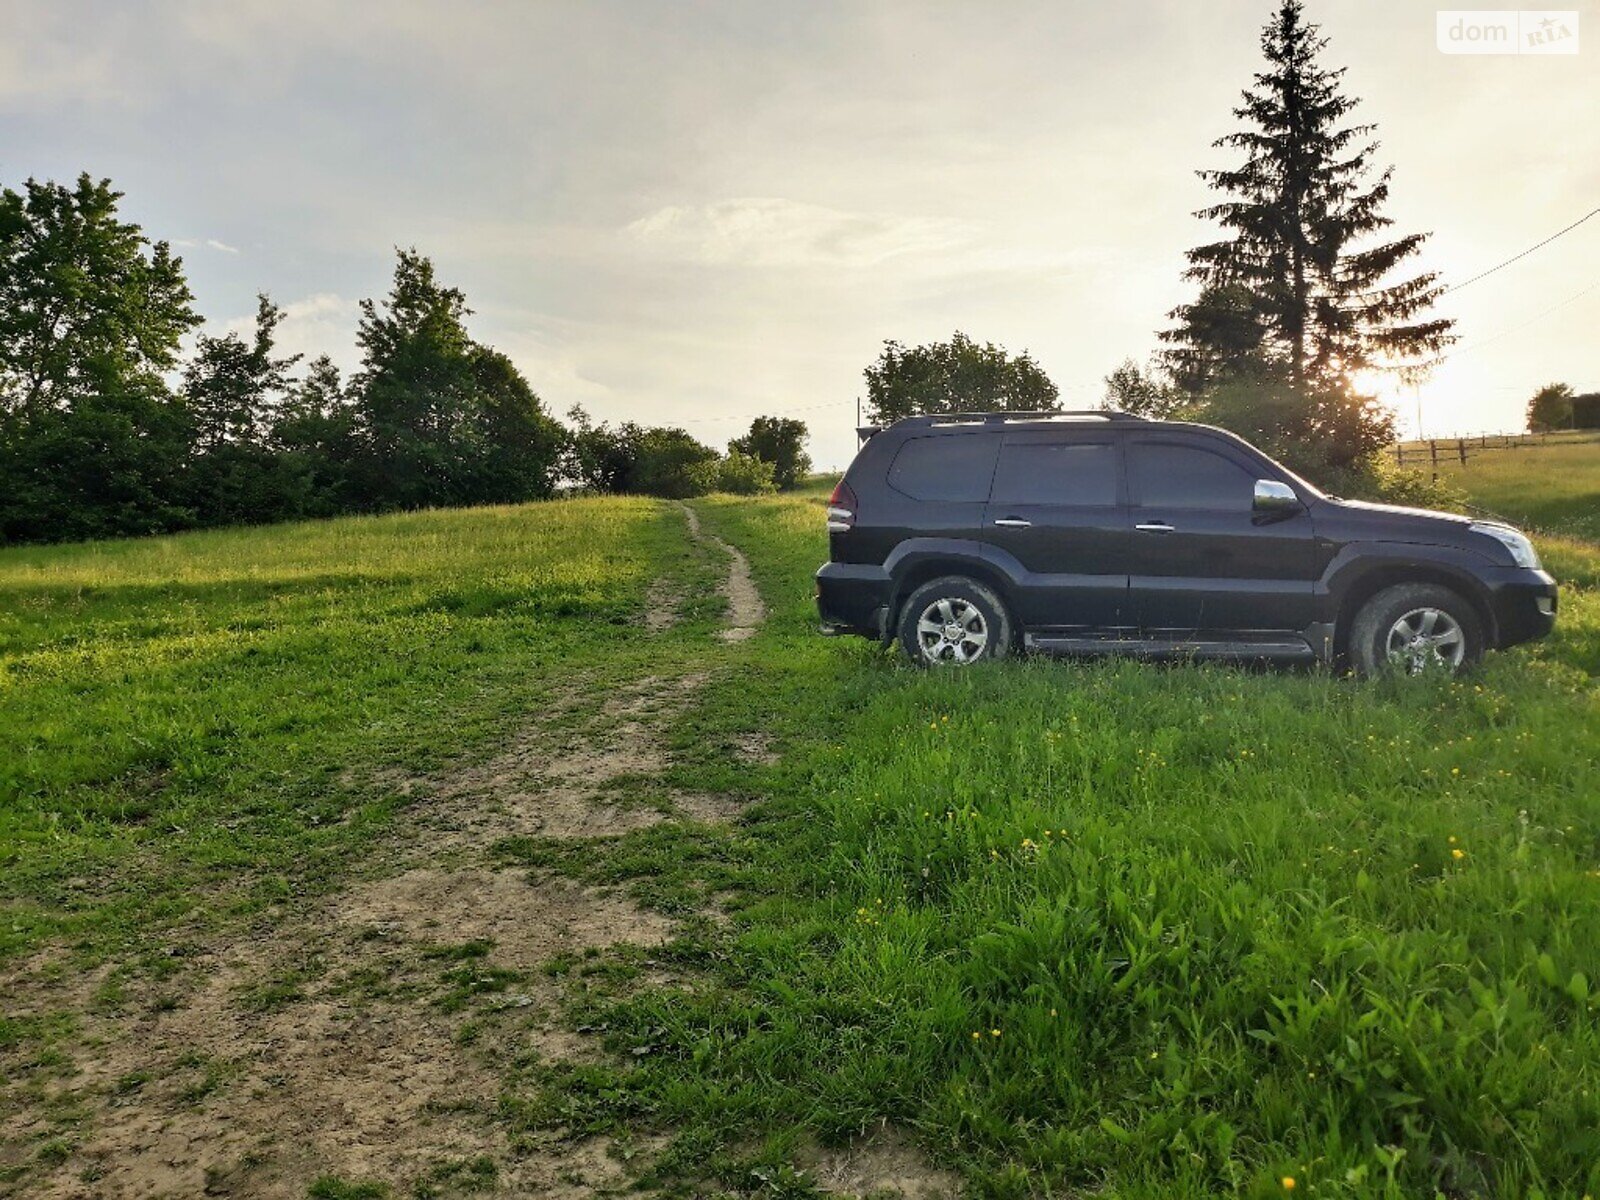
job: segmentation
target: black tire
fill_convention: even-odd
[[[1359,609],[1351,627],[1348,653],[1354,670],[1366,677],[1394,674],[1417,674],[1431,669],[1453,674],[1472,666],[1482,659],[1486,644],[1482,621],[1471,603],[1458,593],[1438,584],[1398,584],[1376,594]]]
[[[988,586],[966,576],[949,576],[930,581],[914,590],[901,607],[897,631],[902,648],[913,663],[920,666],[961,665],[1007,657],[1013,648],[1014,626],[1005,602]],[[935,622],[941,627],[936,636],[927,626]]]

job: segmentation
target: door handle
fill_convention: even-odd
[[[1028,520],[1017,518],[1003,518],[994,520],[993,524],[997,526],[1012,528],[1022,528],[1031,527],[1032,522]]]
[[[1148,522],[1135,525],[1135,529],[1139,531],[1162,533],[1170,533],[1175,531],[1174,525],[1164,522]]]

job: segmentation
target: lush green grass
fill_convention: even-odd
[[[150,926],[197,905],[196,887],[234,878],[246,885],[229,903],[250,906],[283,894],[383,825],[397,798],[371,777],[378,766],[423,770],[484,740],[545,694],[573,663],[602,664],[644,637],[631,621],[651,580],[684,558],[682,518],[668,506],[640,499],[587,501],[365,518],[128,541],[0,552],[0,955],[67,932],[91,942],[139,942]]]
[[[539,1077],[550,1113],[595,1127],[644,1120],[681,1131],[680,1164],[748,1183],[749,1160],[716,1152],[766,1132],[766,1156],[781,1164],[801,1130],[835,1140],[891,1120],[911,1127],[982,1194],[1283,1195],[1286,1176],[1306,1195],[1579,1195],[1600,1186],[1600,1042],[1594,994],[1600,951],[1600,775],[1594,760],[1600,596],[1569,592],[1561,636],[1535,651],[1499,655],[1470,680],[1370,685],[1317,674],[1039,662],[954,673],[912,671],[858,643],[816,639],[805,576],[823,554],[817,498],[702,502],[706,523],[746,549],[777,612],[736,678],[716,688],[685,728],[686,771],[705,732],[721,723],[767,726],[789,749],[785,763],[747,778],[771,797],[734,840],[671,843],[653,830],[602,862],[567,854],[568,869],[610,879],[639,874],[652,892],[673,875],[714,875],[745,900],[732,945],[692,954],[718,986],[623,998],[602,1016],[619,1051],[648,1040],[652,1053],[623,1067],[554,1071]],[[1592,581],[1600,556],[1573,543],[1563,551]]]
[[[653,572],[689,570],[677,515],[646,502],[591,501],[0,554],[3,936],[13,948],[61,937],[132,947],[237,876],[250,903],[306,884],[378,831],[395,800],[352,767],[427,768],[490,740],[564,675],[710,669],[711,679],[675,721],[668,784],[750,797],[745,821],[726,830],[667,822],[593,847],[522,839],[498,847],[500,857],[632,886],[645,901],[689,918],[718,896],[736,912],[730,927],[690,919],[678,945],[658,951],[691,985],[643,988],[637,950],[549,968],[574,983],[573,1024],[600,1030],[615,1056],[603,1064],[508,1061],[499,1112],[514,1140],[529,1128],[662,1130],[676,1137],[658,1179],[671,1188],[801,1196],[810,1184],[788,1167],[807,1138],[835,1141],[895,1121],[984,1195],[1283,1195],[1285,1176],[1305,1195],[1579,1196],[1600,1187],[1600,775],[1594,760],[1600,644],[1600,552],[1576,539],[1543,546],[1567,588],[1556,638],[1493,658],[1469,680],[1362,684],[1322,674],[1040,661],[959,672],[915,672],[863,642],[816,637],[809,574],[824,555],[819,492],[793,497],[697,502],[707,527],[745,549],[774,615],[755,640],[725,647],[694,621],[664,639],[629,624]],[[781,760],[761,765],[731,753],[750,730],[768,734]],[[378,1186],[330,1177],[317,1185],[330,1195]]]
[[[1466,465],[1441,453],[1440,479],[1463,489],[1473,504],[1548,534],[1600,541],[1600,440],[1591,435],[1564,438],[1558,434],[1536,445],[1470,451]]]

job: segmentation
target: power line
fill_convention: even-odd
[[[1595,208],[1576,221],[1516,255],[1460,283],[1444,289],[1440,296],[1460,290],[1524,258],[1561,237],[1600,213],[1600,208]]]
[[[1504,329],[1486,338],[1477,340],[1451,352],[1439,360],[1441,364],[1464,354],[1474,351],[1539,322],[1552,313],[1582,298],[1600,287],[1600,280],[1596,280],[1587,287],[1518,324]]]
[[[780,410],[766,415],[788,416],[834,408],[855,404],[854,398],[807,406]],[[729,414],[724,416],[681,419],[680,424],[695,424],[722,423],[730,421],[744,422],[750,419],[749,415]]]

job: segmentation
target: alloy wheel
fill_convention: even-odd
[[[968,664],[983,656],[989,645],[989,628],[981,610],[971,602],[960,598],[941,598],[930,603],[923,611],[917,623],[917,640],[923,657],[931,664]]]
[[[1386,640],[1386,653],[1389,662],[1414,676],[1430,669],[1441,669],[1452,673],[1462,665],[1466,649],[1466,638],[1458,621],[1446,611],[1432,607],[1421,607],[1406,613],[1393,623]]]

